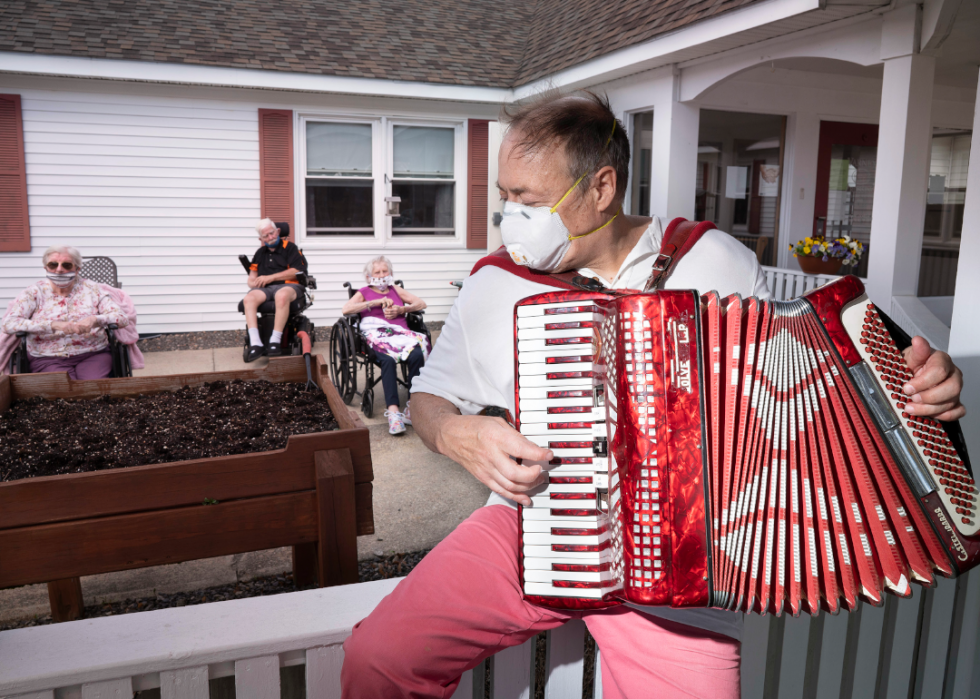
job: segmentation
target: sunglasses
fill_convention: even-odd
[[[73,262],[49,262],[45,265],[48,270],[53,271],[57,270],[59,266],[66,271],[70,272],[74,270],[75,266]]]

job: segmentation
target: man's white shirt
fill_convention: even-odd
[[[413,380],[412,393],[429,393],[449,400],[465,415],[475,415],[487,406],[500,406],[515,414],[513,311],[517,301],[532,295],[552,291],[556,288],[522,279],[497,267],[487,266],[466,280],[421,374]],[[764,274],[753,252],[727,234],[712,229],[676,265],[665,285],[666,289],[694,289],[702,293],[714,290],[723,296],[737,293],[744,297],[771,298]],[[621,289],[641,289],[647,281],[660,248],[663,232],[663,220],[655,218],[625,259],[617,275],[611,280],[600,279],[606,286]],[[741,637],[742,615],[711,609],[676,609],[630,605],[645,613],[737,638]],[[517,505],[503,497],[492,494],[487,504]],[[585,267],[578,271],[585,276],[599,276]]]

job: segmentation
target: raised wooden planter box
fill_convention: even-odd
[[[79,617],[83,608],[78,577],[292,545],[294,576],[299,585],[317,580],[321,586],[358,582],[356,535],[373,534],[372,486],[373,474],[368,431],[346,406],[331,383],[323,357],[313,357],[314,378],[325,393],[340,430],[288,437],[286,448],[280,450],[85,473],[43,477],[0,483],[0,588],[48,582],[54,618],[60,621]],[[303,357],[273,358],[265,369],[72,382],[65,373],[0,376],[0,412],[7,410],[13,401],[35,397],[77,399],[159,393],[219,380],[305,382],[307,377]]]

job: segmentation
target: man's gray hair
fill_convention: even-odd
[[[42,265],[46,265],[51,255],[60,253],[69,255],[74,263],[76,269],[80,271],[83,263],[82,255],[76,248],[69,246],[52,246],[46,249],[42,257]]]
[[[393,266],[390,260],[386,256],[383,255],[370,259],[364,268],[364,274],[365,280],[369,281],[373,275],[373,268],[376,263],[383,263],[387,265],[389,271],[389,275],[394,276]]]
[[[268,218],[264,218],[258,222],[255,228],[256,232],[261,235],[264,231],[264,230],[270,226],[274,229],[278,227],[275,222]]]

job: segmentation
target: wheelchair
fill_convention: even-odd
[[[361,408],[364,415],[368,418],[373,417],[374,405],[374,388],[381,379],[380,373],[374,372],[377,366],[375,351],[368,346],[361,333],[360,326],[361,318],[359,314],[348,314],[337,320],[333,326],[330,336],[330,370],[331,380],[346,404],[350,405],[357,392],[362,394]],[[431,346],[431,335],[422,318],[424,311],[417,311],[404,314],[410,330],[424,334]],[[401,378],[396,377],[398,384],[408,389],[408,363],[400,360]],[[363,391],[358,391],[358,370],[361,366],[365,369],[365,383]],[[350,282],[346,282],[342,285],[347,289],[349,299],[357,292]],[[401,280],[395,280],[395,285],[405,288]]]
[[[283,356],[303,354],[302,342],[298,332],[305,331],[309,337],[311,345],[315,344],[314,324],[303,312],[312,305],[314,298],[312,291],[317,288],[315,278],[306,273],[299,273],[295,279],[298,283],[297,298],[290,303],[288,320],[282,334],[281,345],[283,349]],[[267,300],[258,307],[258,328],[263,344],[268,345],[271,335],[274,330],[275,314],[275,300]],[[287,222],[275,224],[280,230],[282,237],[288,237],[290,229]],[[250,259],[245,255],[239,255],[239,260],[246,272],[250,272]],[[243,350],[243,360],[247,359],[250,345],[248,335],[246,331]],[[238,303],[238,311],[244,315],[244,298]]]
[[[79,272],[79,277],[118,288],[122,288],[122,283],[118,281],[117,266],[111,258],[100,256],[83,258],[83,264]],[[128,348],[116,338],[114,331],[118,329],[117,324],[109,324],[105,329],[112,358],[111,378],[132,377],[132,369],[130,364]],[[19,344],[10,357],[8,369],[10,374],[31,374],[27,346],[27,332],[18,332]]]

